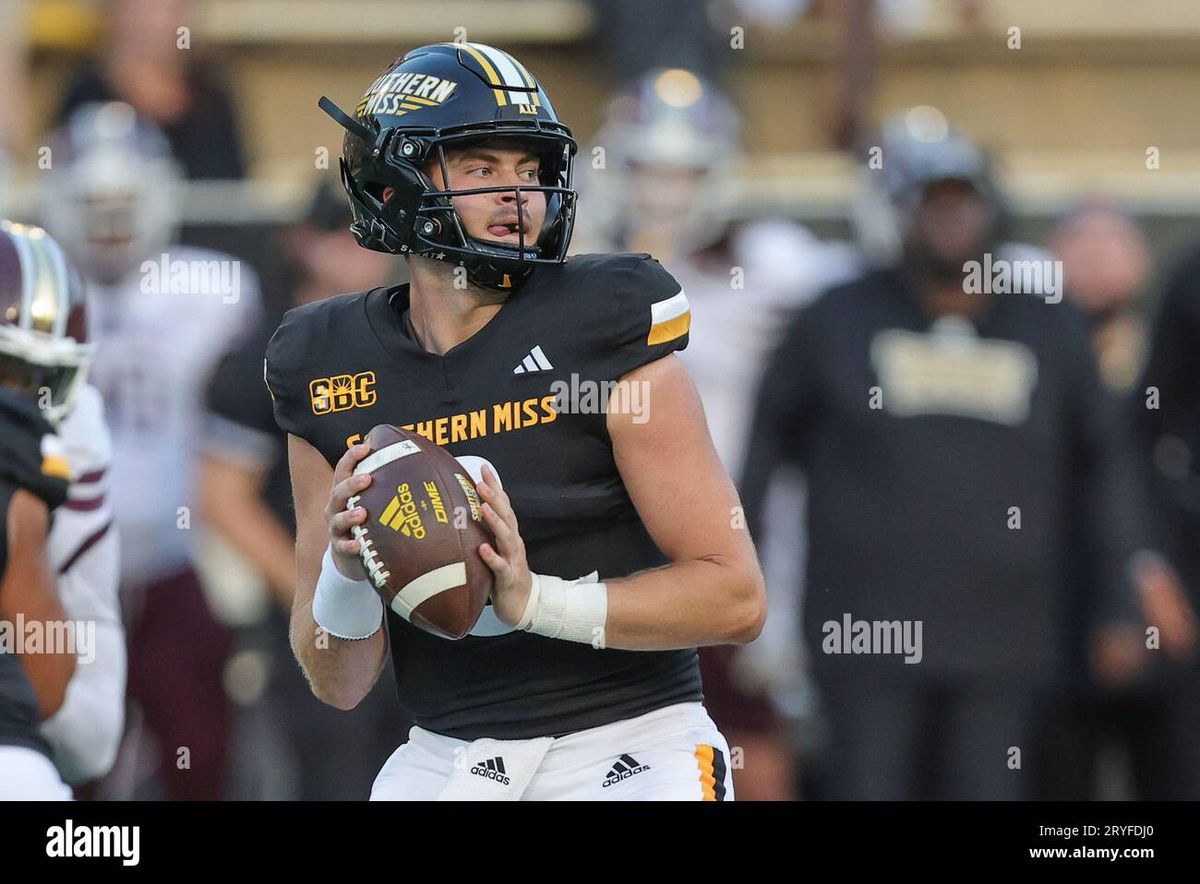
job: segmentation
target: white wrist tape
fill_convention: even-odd
[[[380,629],[383,617],[382,600],[368,580],[356,580],[345,577],[337,569],[333,560],[331,548],[327,546],[322,562],[322,566],[312,604],[313,617],[317,625],[336,637],[347,640],[359,640],[369,638]]]
[[[607,586],[597,581],[598,573],[594,572],[569,582],[554,576],[532,574],[531,592],[524,612],[516,628],[552,638],[591,644],[599,648],[603,646],[604,632],[607,616]]]

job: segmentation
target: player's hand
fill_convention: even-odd
[[[371,474],[353,475],[354,466],[370,453],[370,447],[363,442],[349,448],[336,465],[330,497],[325,512],[331,538],[331,550],[337,570],[348,578],[359,580],[369,577],[359,555],[361,543],[351,533],[352,528],[363,523],[366,518],[366,510],[360,506],[350,510],[346,509],[347,500],[360,493],[372,483]]]
[[[532,578],[526,559],[525,547],[519,532],[517,521],[508,497],[501,487],[490,467],[485,464],[482,468],[482,480],[475,486],[480,498],[483,518],[495,537],[495,545],[484,543],[479,546],[479,554],[494,573],[494,585],[491,597],[494,612],[501,621],[510,626],[515,626],[521,619],[531,591]]]
[[[1144,618],[1147,624],[1159,628],[1162,648],[1179,663],[1185,664],[1194,659],[1200,637],[1197,625],[1197,617],[1190,604],[1182,581],[1174,570],[1166,561],[1155,555],[1146,555],[1139,560],[1135,574]]]
[[[1143,671],[1145,664],[1144,634],[1139,623],[1115,623],[1100,627],[1092,637],[1090,648],[1090,662],[1092,674],[1099,683],[1110,688],[1122,688],[1131,685]]]

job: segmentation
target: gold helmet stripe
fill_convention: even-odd
[[[475,47],[468,43],[456,44],[464,49],[474,57],[481,66],[488,78],[489,85],[493,87],[493,91],[499,106],[504,106],[506,102],[504,92],[499,88],[494,88],[503,85],[495,70],[486,58]]]
[[[526,90],[529,84],[522,79],[512,57],[503,51],[481,44],[476,44],[476,48],[491,60],[502,77],[502,83],[508,90],[508,100],[514,104],[530,104],[531,100]]]
[[[532,92],[533,103],[535,107],[540,107],[540,101],[537,84],[528,71],[520,61],[511,55],[509,57],[520,71]]]

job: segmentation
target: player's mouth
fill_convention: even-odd
[[[497,223],[489,225],[487,229],[489,234],[495,239],[506,240],[519,241],[521,233],[528,233],[527,226],[520,223],[516,217],[508,220],[502,220]]]

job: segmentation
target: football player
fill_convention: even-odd
[[[740,522],[738,497],[709,439],[698,397],[675,352],[687,345],[687,298],[673,278],[647,254],[566,256],[576,210],[571,167],[576,145],[539,82],[512,55],[478,43],[421,46],[397,61],[364,94],[351,117],[323,98],[321,104],[346,130],[341,167],[361,246],[407,256],[412,282],[318,302],[290,311],[268,346],[265,371],[279,426],[286,431],[297,518],[297,589],[291,641],[317,696],[334,705],[351,709],[373,685],[390,650],[401,700],[417,723],[375,781],[373,799],[463,797],[723,800],[732,798],[729,747],[703,707],[696,646],[753,641],[765,620],[765,591],[753,546]],[[346,502],[371,482],[352,470],[369,453],[361,439],[380,422],[410,427],[461,457],[482,458],[477,482],[485,520],[496,537],[479,551],[496,576],[490,606],[467,638],[452,643],[421,631],[381,603],[368,582],[351,532],[367,515]]]
[[[214,799],[222,795],[230,705],[222,680],[230,642],[229,630],[215,618],[192,563],[198,498],[193,485],[203,420],[203,393],[206,380],[225,348],[237,340],[258,316],[258,283],[252,271],[228,255],[174,243],[180,212],[179,176],[164,135],[125,104],[114,102],[81,106],[50,140],[54,164],[41,191],[43,219],[88,280],[88,308],[96,350],[90,375],[105,404],[114,444],[111,468],[104,477],[122,539],[118,576],[130,623],[128,687],[138,712],[130,733],[137,733],[142,721],[157,741],[127,740],[128,746],[156,745],[161,753],[158,769],[170,798]],[[107,780],[100,794],[129,798],[134,788]],[[191,767],[177,765],[177,751],[189,747]]]
[[[71,797],[63,782],[77,784],[105,775],[115,759],[124,718],[125,646],[117,598],[118,541],[105,491],[110,446],[99,393],[86,382],[93,346],[87,342],[82,281],[54,240],[39,228],[0,221],[0,357],[0,385],[6,387],[3,472],[9,484],[10,538],[15,525],[21,541],[10,545],[10,565],[24,569],[25,578],[14,577],[1,602],[6,622],[29,601],[42,578],[49,578],[53,597],[43,595],[40,619],[68,619],[86,630],[77,635],[75,674],[48,694],[45,671],[31,676],[45,719],[38,732],[19,740],[9,727],[5,742],[41,752],[54,760],[59,773],[34,776],[45,764],[33,758],[20,776],[0,773],[0,790],[12,785],[14,797]],[[0,707],[11,715],[21,707],[17,679],[0,688]],[[12,666],[0,654],[0,670]],[[70,674],[61,660],[52,665]]]

